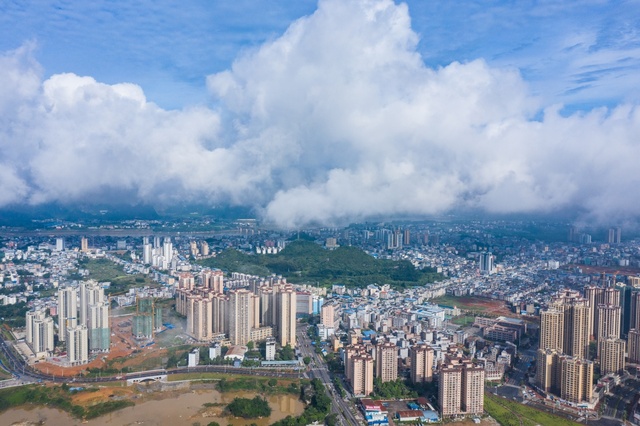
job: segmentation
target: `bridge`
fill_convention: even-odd
[[[128,378],[127,381],[127,385],[129,385],[147,382],[166,382],[167,380],[167,374],[155,374],[157,375],[152,375],[132,378]]]

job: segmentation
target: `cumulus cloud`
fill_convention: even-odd
[[[256,206],[267,219],[281,226],[294,227],[312,223],[332,224],[383,216],[416,216],[470,207],[496,213],[543,212],[572,208],[606,221],[638,214],[633,201],[640,198],[640,173],[635,160],[640,157],[640,110],[635,103],[563,117],[558,113],[560,106],[546,106],[530,93],[518,70],[490,68],[482,59],[435,69],[427,67],[416,50],[418,35],[412,31],[407,6],[387,0],[321,0],[315,13],[293,23],[282,36],[241,54],[229,70],[208,77],[207,82],[217,109],[195,108],[167,112],[146,99],[140,87],[130,84],[108,85],[72,74],[55,75],[44,81],[27,48],[0,57],[0,81],[12,83],[0,85],[0,172],[0,205],[56,201],[72,203],[118,192],[132,199],[154,204],[201,203]]]

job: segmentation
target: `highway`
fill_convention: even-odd
[[[344,426],[360,426],[363,422],[357,419],[353,411],[354,407],[350,402],[346,401],[336,392],[324,358],[316,353],[307,334],[307,327],[299,327],[297,332],[298,338],[298,346],[302,355],[310,357],[312,361],[310,365],[312,366],[309,373],[311,378],[316,378],[322,381],[329,395],[334,402],[331,407],[332,413],[337,414],[338,424]]]

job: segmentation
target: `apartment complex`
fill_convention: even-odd
[[[398,349],[395,344],[388,342],[381,342],[376,345],[376,377],[380,378],[382,382],[395,381],[398,377]]]
[[[441,414],[443,418],[449,418],[461,415],[482,415],[484,408],[484,383],[485,373],[484,368],[476,365],[471,360],[464,358],[451,358],[447,357],[446,361],[441,366],[438,375],[439,379],[438,394],[438,400],[441,410]]]
[[[431,382],[433,379],[434,353],[432,348],[425,344],[415,345],[410,348],[410,359],[411,363],[410,376],[412,383],[418,383]]]

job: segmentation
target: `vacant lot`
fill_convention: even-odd
[[[552,426],[576,426],[580,424],[562,417],[551,414],[504,398],[493,395],[489,393],[485,393],[485,408],[486,412],[504,426],[535,426],[539,425]]]
[[[436,304],[450,306],[456,306],[462,310],[474,314],[485,315],[489,316],[514,315],[508,308],[503,301],[478,297],[468,296],[457,297],[453,296],[445,296],[430,300],[430,302]]]

